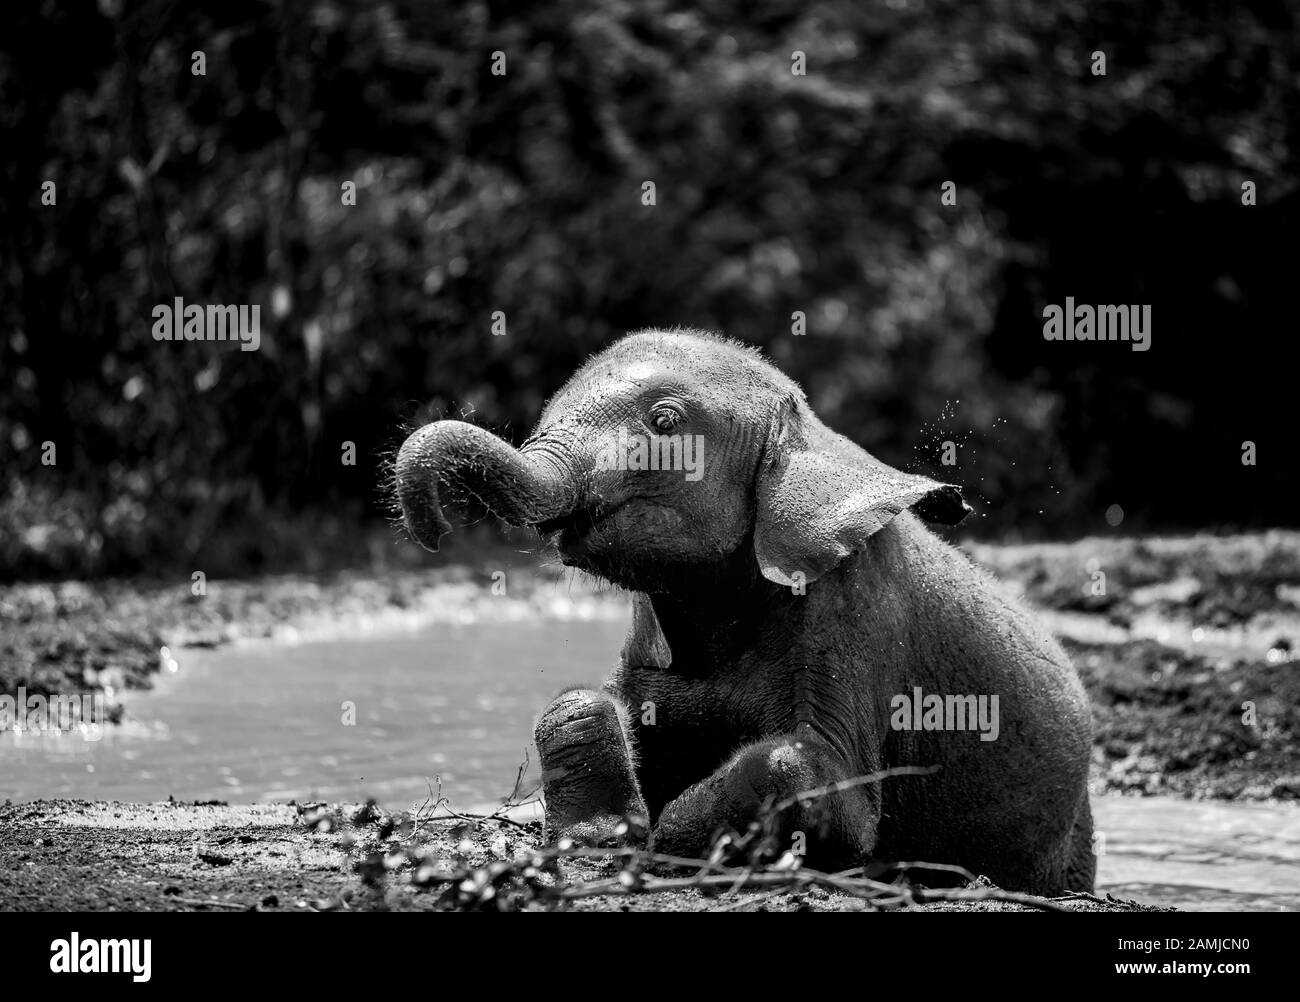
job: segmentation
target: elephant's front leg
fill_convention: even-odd
[[[813,791],[851,779],[856,775],[838,754],[820,740],[785,735],[746,745],[712,775],[692,786],[664,807],[653,828],[654,849],[663,853],[700,858],[706,855],[718,829],[728,828],[742,832],[765,811],[802,792]],[[875,844],[880,808],[879,784],[866,784],[815,797],[801,798],[775,816],[776,849],[803,851],[811,864],[828,869],[861,865]]]
[[[533,731],[541,766],[547,833],[553,839],[570,838],[582,845],[604,845],[633,840],[619,834],[618,826],[627,816],[649,816],[636,778],[633,753],[627,737],[626,708],[605,692],[576,688],[561,693],[540,717]]]

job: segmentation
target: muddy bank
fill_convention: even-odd
[[[1088,691],[1094,712],[1094,791],[1255,800],[1300,798],[1300,534],[1284,530],[1251,535],[1168,539],[1088,539],[1073,543],[1013,546],[969,545],[967,551],[1041,610],[1066,647]]]
[[[850,894],[785,869],[750,874],[750,886],[736,886],[742,870],[720,868],[701,880],[697,871],[642,864],[626,859],[545,858],[539,823],[391,815],[367,806],[312,805],[130,804],[78,801],[43,801],[0,806],[0,906],[7,910],[267,911],[404,910],[511,910],[692,911],[997,910],[1156,911],[1138,903],[1084,894],[1055,899],[998,900],[1004,894],[984,882],[962,893],[972,899],[911,903],[896,893]]]
[[[1300,800],[1300,665],[1243,659],[1222,666],[1213,658],[1195,655],[1148,640],[1110,646],[1067,643],[1067,647],[1090,695],[1094,716],[1093,791],[1173,795],[1234,800]]]
[[[1130,623],[1139,612],[1152,610],[1214,628],[1239,626],[1275,614],[1289,622],[1300,609],[1300,531],[1276,530],[1260,533],[1220,536],[1205,535],[1159,538],[1090,538],[1068,543],[1002,545],[972,542],[961,546],[971,557],[1023,591],[1031,603],[1049,609],[1101,612],[1116,623]]]

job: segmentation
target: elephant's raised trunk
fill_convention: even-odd
[[[426,425],[408,436],[396,460],[396,487],[406,529],[425,548],[437,552],[439,536],[452,530],[440,507],[439,482],[473,495],[497,516],[513,526],[532,525],[570,513],[574,507],[572,476],[547,454],[527,455],[479,426],[448,419]]]

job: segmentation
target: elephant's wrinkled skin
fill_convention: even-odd
[[[517,450],[478,427],[450,420],[416,430],[398,455],[397,483],[406,525],[431,550],[449,526],[439,507],[439,484],[472,494],[511,524],[534,525],[554,542],[563,560],[633,591],[635,619],[619,665],[599,690],[573,689],[559,695],[536,724],[550,831],[593,843],[611,839],[623,815],[645,813],[657,850],[698,856],[721,826],[742,829],[765,801],[896,766],[938,766],[937,771],[861,785],[789,808],[781,817],[781,835],[805,843],[809,865],[850,866],[867,859],[959,864],[1007,888],[1042,893],[1092,889],[1094,865],[1087,791],[1090,715],[1083,690],[1062,649],[999,586],[921,524],[921,518],[952,524],[967,513],[956,488],[893,470],[821,424],[798,386],[747,347],[698,333],[651,331],[628,336],[588,362],[548,404],[533,435]],[[892,700],[919,688],[924,695],[998,696],[998,737],[985,741],[976,730],[895,729]],[[702,474],[693,479],[679,470],[610,469],[598,460],[623,429],[631,442],[669,435],[703,436]]]

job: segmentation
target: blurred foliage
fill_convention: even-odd
[[[1295,422],[1276,420],[1295,373],[1274,362],[1280,339],[1296,331],[1289,295],[1297,217],[1297,10],[1281,0],[1237,3],[1005,0],[775,2],[567,0],[529,7],[500,3],[105,0],[95,4],[18,3],[0,37],[0,457],[0,576],[132,572],[215,559],[223,534],[265,526],[265,551],[230,559],[255,567],[299,513],[377,519],[382,462],[411,421],[465,414],[519,441],[547,397],[583,359],[629,329],[677,324],[716,329],[758,344],[804,385],[823,419],[898,466],[935,471],[966,484],[978,507],[974,531],[1034,535],[1105,531],[1105,507],[1122,504],[1129,528],[1295,523],[1283,466]],[[1153,304],[1153,348],[1043,342],[1041,307],[1069,295],[1079,302]],[[178,295],[188,302],[262,304],[262,350],[152,340],[150,310]],[[958,468],[937,466],[942,441],[960,443]],[[1258,443],[1260,467],[1241,466],[1241,441]],[[1241,206],[1241,181],[1258,184],[1258,206]],[[808,336],[791,336],[792,312],[807,312]],[[942,182],[957,183],[958,206],[940,205]],[[39,204],[44,181],[57,182],[57,206]],[[658,205],[641,205],[642,181],[657,183]],[[496,310],[507,314],[508,336],[490,336]],[[357,466],[340,463],[342,442],[356,442]],[[1107,75],[1089,72],[1095,49],[1107,53]],[[340,186],[356,181],[357,205],[341,205]],[[806,52],[807,76],[791,74],[793,51]],[[507,75],[491,74],[493,51],[506,53]],[[194,51],[206,54],[206,76],[190,73]],[[57,446],[57,465],[41,465],[45,441]]]

